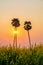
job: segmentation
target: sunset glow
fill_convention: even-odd
[[[28,47],[28,35],[26,30],[24,30],[24,22],[29,20],[29,22],[30,20],[32,24],[30,25],[32,25],[32,29],[29,31],[30,33],[31,40],[32,44],[36,42],[38,43],[39,42],[43,42],[43,0],[0,0],[0,44],[2,41],[3,44],[1,45],[6,45],[7,44],[6,41],[9,43],[13,43],[13,38],[14,36],[12,35],[17,34],[18,40],[18,45],[20,42],[21,45],[25,45],[26,46],[27,45]],[[13,18],[18,18],[20,22],[20,27],[17,28],[17,31],[15,31],[15,30],[11,24]]]
[[[14,30],[13,33],[15,34],[19,34],[17,33],[19,32]]]

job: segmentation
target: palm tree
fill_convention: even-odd
[[[29,21],[25,21],[24,25],[24,29],[27,30],[28,33],[29,43],[31,49],[31,42],[30,37],[29,30],[31,30],[32,26],[31,27],[31,22]]]
[[[12,26],[16,27],[15,28],[15,31],[17,31],[17,27],[21,26],[20,25],[19,20],[17,18],[13,18],[12,20],[12,24],[11,22]],[[14,38],[14,40],[16,44],[16,49],[17,47],[17,33],[15,33]],[[14,45],[14,42],[13,43]]]

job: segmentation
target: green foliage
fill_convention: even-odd
[[[43,46],[37,46],[39,47],[35,47],[31,49],[22,49],[18,48],[16,49],[17,48],[7,47],[8,48],[4,47],[0,48],[0,65],[43,65]]]

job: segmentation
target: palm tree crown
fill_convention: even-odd
[[[31,23],[30,21],[25,21],[24,25],[24,29],[28,31],[29,30],[32,28]]]
[[[12,19],[12,24],[11,22],[12,26],[19,27],[20,25],[19,20],[17,18],[13,18],[15,19]]]

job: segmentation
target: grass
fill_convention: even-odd
[[[31,49],[29,49],[23,48],[25,49],[17,48],[17,49],[13,47],[14,48],[10,47],[1,47],[0,50],[0,65],[43,65],[43,45],[39,46],[38,46]]]

